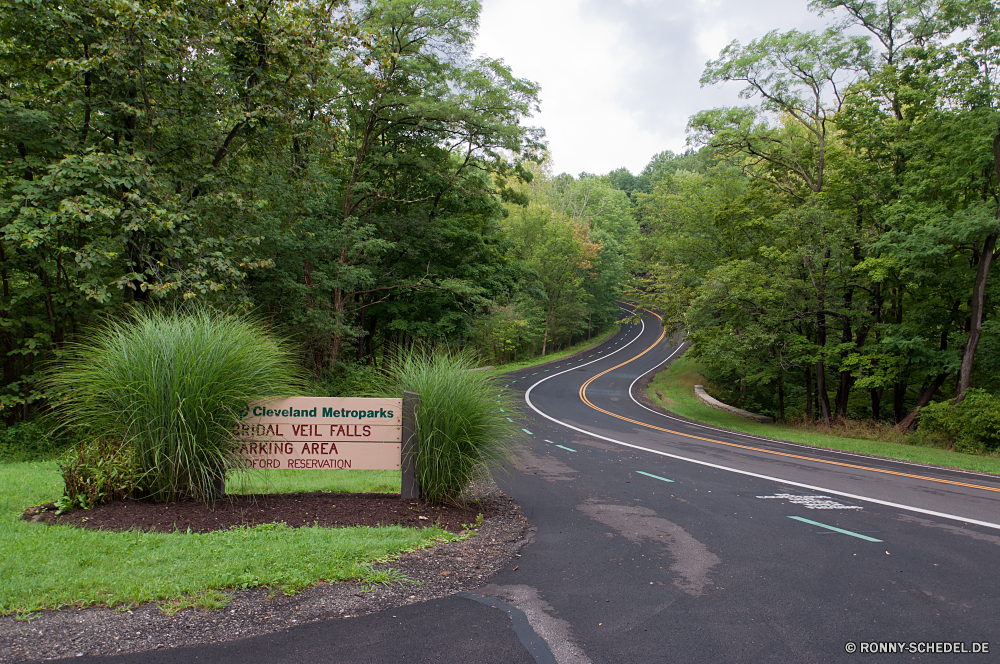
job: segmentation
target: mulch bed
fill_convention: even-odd
[[[473,504],[466,508],[430,505],[422,501],[402,500],[398,494],[367,494],[313,492],[309,493],[232,495],[219,500],[213,505],[191,501],[162,503],[140,500],[116,501],[87,510],[79,509],[57,515],[54,503],[28,509],[21,519],[52,524],[68,524],[88,529],[122,531],[132,530],[166,532],[180,531],[202,533],[242,526],[251,526],[268,523],[283,523],[290,527],[317,526],[328,527],[400,525],[410,527],[438,526],[452,532],[461,532],[463,524],[475,524],[478,515],[491,516],[490,506]]]

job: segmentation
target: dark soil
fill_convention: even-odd
[[[165,532],[188,531],[202,533],[242,526],[251,526],[268,523],[284,523],[290,527],[317,526],[327,527],[399,525],[409,527],[438,526],[452,532],[461,532],[463,524],[474,524],[480,512],[486,517],[491,516],[490,505],[473,503],[467,508],[431,505],[422,501],[402,500],[397,494],[311,493],[243,495],[226,496],[213,505],[191,501],[162,503],[140,500],[116,501],[87,510],[79,509],[56,515],[54,504],[31,508],[22,515],[22,519],[51,524],[67,524],[89,529],[123,531],[132,530]]]

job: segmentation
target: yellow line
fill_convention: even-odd
[[[643,356],[650,351],[665,338],[665,330],[654,343],[638,355],[598,374],[584,382],[579,391],[580,398],[588,406],[598,411],[615,418],[648,428],[680,436],[752,451],[792,458],[892,475],[991,491],[1000,493],[1000,488],[986,486],[918,475],[816,458],[744,445],[703,437],[663,428],[616,414],[596,406],[589,400],[586,394],[587,387],[596,379]],[[661,317],[654,313],[653,316]]]

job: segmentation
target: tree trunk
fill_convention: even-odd
[[[829,397],[826,390],[825,377],[825,367],[823,361],[819,360],[816,364],[816,384],[821,414],[824,424],[828,426],[831,424],[831,418]]]
[[[994,255],[998,234],[994,232],[985,239],[982,253],[980,258],[973,290],[970,315],[971,323],[969,335],[963,354],[958,381],[958,385],[954,402],[956,405],[962,401],[971,383],[971,375],[975,353],[981,333],[986,286],[990,268]],[[998,183],[1000,183],[1000,129],[993,138],[993,151],[995,171]],[[1000,205],[994,217],[1000,221]]]
[[[805,383],[806,399],[805,414],[808,421],[811,425],[814,419],[813,400],[811,366],[805,366]]]
[[[837,393],[835,399],[835,412],[837,416],[846,419],[847,415],[847,408],[850,394],[854,380],[850,373],[842,370],[839,374],[839,383]]]
[[[782,376],[779,373],[778,382],[778,397],[779,417],[779,421],[781,424],[785,424],[785,396]]]
[[[902,433],[914,427],[920,409],[928,404],[935,393],[944,382],[948,374],[939,374],[925,390],[921,394],[914,408],[909,412],[905,418],[896,425],[896,429]]]
[[[880,390],[877,388],[870,388],[871,408],[871,419],[877,422],[880,418]]]
[[[893,385],[893,418],[897,423],[903,420],[904,416],[905,397],[907,384],[898,382]]]
[[[971,308],[969,336],[963,354],[954,404],[958,404],[963,400],[971,382],[971,375],[975,353],[981,333],[982,326],[986,284],[998,236],[995,232],[986,238],[980,259],[973,289]],[[996,217],[1000,220],[1000,208]]]

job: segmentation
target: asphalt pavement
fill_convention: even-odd
[[[514,473],[499,482],[517,500],[534,529],[515,570],[504,571],[473,596],[456,596],[363,617],[320,622],[266,636],[205,647],[81,661],[190,662],[545,662],[801,662],[1000,661],[1000,586],[995,569],[1000,549],[1000,478],[810,448],[697,425],[651,409],[637,394],[642,377],[660,368],[678,349],[651,316],[591,352],[509,376],[504,389],[526,392],[525,443]]]

